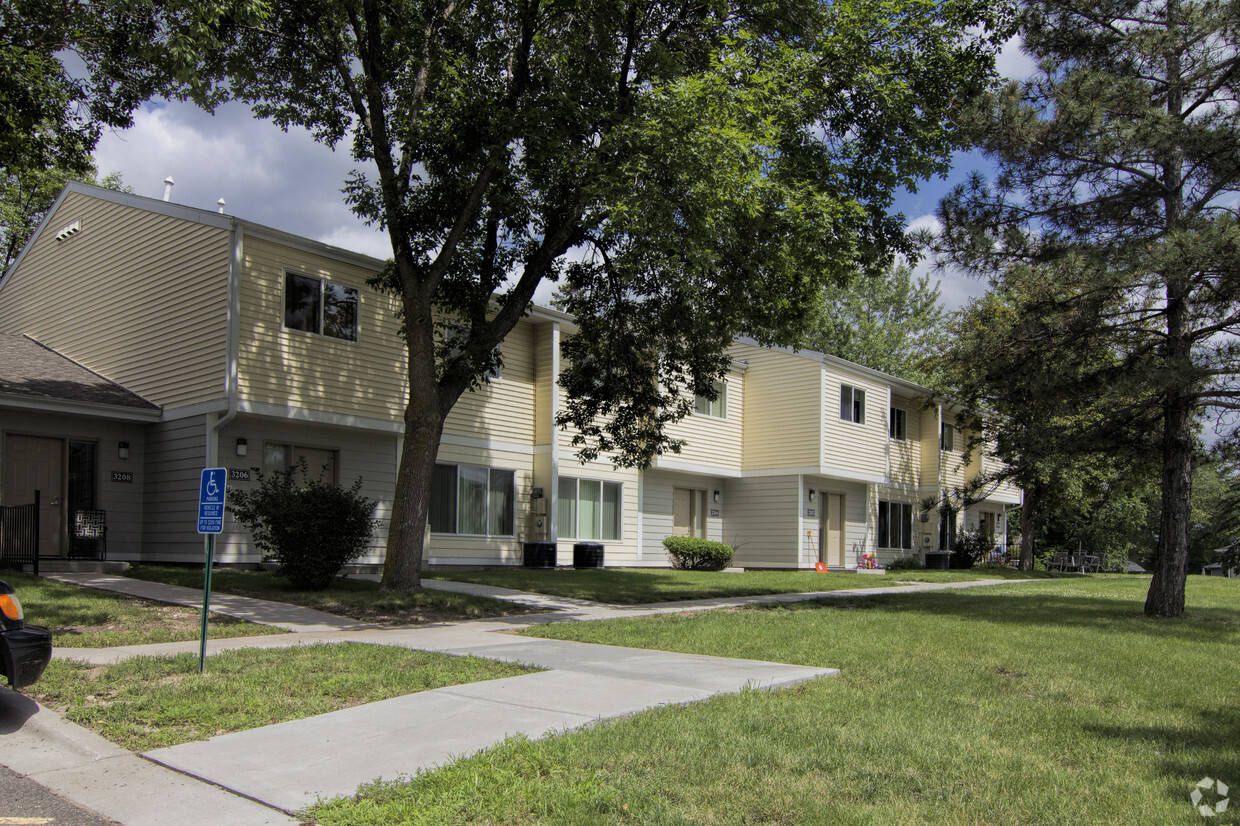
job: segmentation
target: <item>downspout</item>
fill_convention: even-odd
[[[547,536],[550,542],[556,543],[558,550],[558,519],[559,443],[559,431],[555,423],[559,408],[560,341],[561,325],[557,320],[551,323],[551,375],[550,402],[548,414],[550,418],[550,481],[547,493],[548,502],[547,515]]]
[[[244,230],[235,218],[230,218],[230,252],[227,288],[226,329],[226,363],[225,386],[226,408],[224,415],[215,417],[208,430],[205,467],[214,467],[219,460],[219,434],[238,414],[238,365],[240,310],[240,282],[244,236]]]

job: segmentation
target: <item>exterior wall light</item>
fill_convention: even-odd
[[[246,457],[248,450],[248,442],[246,438],[241,437],[236,439],[236,455],[239,457]]]
[[[121,460],[129,460],[130,448],[128,441],[120,441],[118,444],[118,458]]]

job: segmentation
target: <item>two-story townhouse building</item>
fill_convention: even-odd
[[[379,530],[363,563],[381,563],[402,438],[406,370],[393,299],[366,286],[383,262],[223,214],[71,183],[0,284],[0,504],[26,503],[40,489],[43,554],[65,555],[74,514],[87,508],[107,511],[109,557],[124,560],[200,562],[203,545],[195,520],[198,473],[203,467],[227,467],[232,487],[257,485],[256,469],[281,469],[305,459],[311,469],[347,485],[360,476],[364,494],[378,501]],[[571,317],[537,307],[502,344],[503,366],[490,383],[462,398],[445,426],[432,498],[427,563],[433,565],[516,565],[526,541],[555,541],[563,563],[577,542],[601,542],[607,565],[667,565],[661,540],[672,534],[704,535],[738,546],[737,564],[753,567],[851,567],[867,551],[888,559],[936,547],[940,516],[919,506],[981,470],[982,457],[964,463],[964,439],[947,442],[948,412],[916,386],[820,353],[768,349],[741,340],[715,400],[698,399],[694,414],[673,427],[686,446],[642,472],[576,460],[570,434],[558,429],[560,342],[575,331]],[[1018,490],[998,489],[963,517],[1002,535],[1004,509],[1020,500]],[[229,518],[216,549],[221,562],[257,562],[248,534]]]

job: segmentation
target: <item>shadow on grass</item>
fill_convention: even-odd
[[[1143,599],[1121,599],[1111,595],[1066,594],[1054,591],[1043,592],[1032,588],[1026,592],[1007,591],[1001,593],[985,590],[824,598],[802,603],[756,606],[750,610],[819,610],[850,611],[880,609],[887,613],[928,615],[1023,628],[1029,627],[1087,629],[1099,631],[1136,632],[1184,641],[1220,642],[1220,635],[1230,635],[1240,631],[1240,608],[1189,605],[1184,616],[1176,619],[1147,618],[1143,612]]]
[[[1118,726],[1110,725],[1084,725],[1084,729],[1100,737],[1110,738],[1122,743],[1143,742],[1153,744],[1160,755],[1167,781],[1163,791],[1169,799],[1189,801],[1189,796],[1198,781],[1208,777],[1235,786],[1240,783],[1240,735],[1240,710],[1233,705],[1223,705],[1200,710],[1197,714],[1200,724],[1193,727],[1149,725]],[[1215,823],[1240,823],[1240,810],[1228,812],[1229,817]]]

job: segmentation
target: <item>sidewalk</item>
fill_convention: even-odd
[[[753,688],[771,689],[834,674],[838,670],[521,637],[505,632],[541,622],[637,616],[774,602],[985,586],[1007,581],[924,584],[805,594],[728,598],[625,607],[549,597],[463,583],[423,580],[426,586],[540,605],[552,613],[401,628],[382,628],[290,605],[249,598],[212,595],[212,611],[290,630],[291,634],[208,641],[208,653],[240,647],[282,647],[323,642],[358,641],[525,663],[547,669],[538,673],[429,691],[313,717],[133,755],[62,719],[14,692],[0,691],[0,730],[5,736],[0,762],[69,798],[129,826],[165,823],[255,825],[299,822],[286,815],[320,799],[353,793],[360,783],[409,775],[472,754],[517,733],[533,739],[660,705],[690,702]],[[107,575],[67,573],[51,577],[65,582],[184,605],[201,606],[201,591]],[[142,654],[170,654],[198,650],[198,641],[105,649],[57,649],[56,656],[103,664]]]

